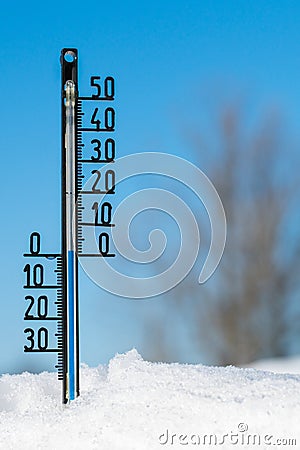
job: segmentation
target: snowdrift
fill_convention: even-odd
[[[278,374],[251,369],[209,367],[200,365],[157,364],[144,361],[134,349],[123,355],[116,355],[107,366],[92,368],[81,366],[81,397],[68,406],[63,407],[60,402],[60,386],[55,373],[4,375],[0,378],[0,449],[50,449],[145,450],[212,447],[216,446],[223,449],[242,448],[300,448],[300,375]]]
[[[249,367],[272,372],[277,373],[281,373],[300,374],[300,356],[289,356],[291,357],[273,358],[259,360],[254,362],[247,367]]]

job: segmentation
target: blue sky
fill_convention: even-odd
[[[116,78],[118,123],[117,127],[118,157],[140,151],[157,151],[174,152],[189,157],[188,149],[182,149],[178,133],[170,113],[174,105],[191,101],[194,90],[206,86],[213,80],[225,80],[232,86],[237,86],[256,96],[259,103],[272,102],[281,106],[290,126],[295,128],[300,121],[300,4],[295,1],[199,1],[105,2],[75,1],[64,3],[55,0],[51,2],[7,2],[1,6],[0,47],[1,68],[0,75],[1,94],[2,214],[1,226],[2,258],[1,266],[0,373],[17,370],[29,360],[22,352],[24,342],[22,318],[25,306],[22,289],[24,260],[21,255],[27,249],[28,237],[33,230],[41,231],[47,249],[56,251],[60,244],[60,50],[64,47],[77,47],[79,51],[79,69],[82,92],[88,89],[89,75],[112,75]],[[159,299],[141,302],[113,298],[82,276],[82,360],[93,365],[106,361],[115,354],[135,347],[143,349],[143,315],[159,313]],[[46,370],[52,368],[48,360],[34,356],[36,363]]]

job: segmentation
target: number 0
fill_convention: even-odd
[[[99,235],[99,251],[102,256],[106,256],[109,252],[109,235],[106,233],[104,232]]]

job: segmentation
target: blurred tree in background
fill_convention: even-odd
[[[242,365],[261,358],[283,356],[290,352],[289,340],[299,337],[299,317],[296,303],[299,299],[300,247],[300,229],[297,223],[297,208],[295,200],[299,193],[298,166],[294,157],[293,143],[289,141],[281,116],[272,109],[259,119],[259,124],[248,123],[244,108],[235,102],[228,102],[214,114],[211,135],[204,131],[201,121],[186,133],[188,144],[194,148],[195,162],[209,177],[217,189],[225,208],[228,230],[225,252],[216,273],[203,285],[197,284],[197,275],[194,271],[178,286],[169,293],[170,301],[165,302],[163,316],[146,320],[148,333],[159,338],[147,340],[148,350],[147,358],[165,360],[186,360],[181,354],[180,334],[176,334],[174,324],[184,322],[190,334],[188,338],[199,354],[199,361],[219,365]]]

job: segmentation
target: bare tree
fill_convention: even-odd
[[[253,130],[244,120],[242,107],[230,104],[220,109],[215,128],[214,141],[218,147],[211,160],[201,157],[204,148],[211,151],[210,138],[198,129],[188,133],[192,139],[198,165],[212,180],[224,204],[228,226],[228,237],[224,255],[216,274],[203,286],[199,286],[193,273],[180,285],[171,292],[173,299],[168,304],[168,316],[184,317],[191,332],[190,338],[201,355],[206,354],[205,362],[223,365],[233,364],[241,365],[263,357],[280,356],[288,353],[287,339],[291,330],[299,335],[296,317],[291,308],[300,289],[299,277],[300,261],[300,228],[295,225],[295,192],[299,192],[296,167],[294,163],[292,145],[286,138],[281,120],[273,110],[260,119],[260,125]],[[159,336],[172,332],[165,321],[157,321],[151,325]],[[177,339],[161,339],[160,354],[168,355],[167,349],[162,350],[163,342],[172,342],[172,353],[176,352]],[[149,355],[155,358],[156,350],[148,340]],[[183,359],[177,352],[177,359]]]

